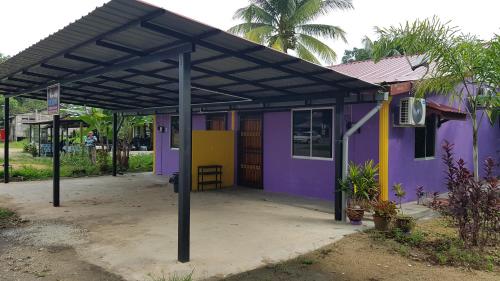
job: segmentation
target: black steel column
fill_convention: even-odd
[[[117,175],[117,157],[118,129],[118,122],[117,113],[113,113],[113,130],[112,149],[112,175],[115,176]]]
[[[60,207],[60,119],[59,115],[53,115],[53,129],[52,133],[53,151],[53,207]]]
[[[9,98],[5,96],[4,103],[4,127],[5,133],[4,138],[5,136],[4,145],[4,183],[8,183],[10,178],[9,171],[9,149],[10,127],[10,122],[9,118],[10,112],[10,107]]]
[[[190,258],[190,201],[191,179],[191,147],[192,143],[191,126],[192,117],[191,108],[191,53],[179,54],[179,122],[180,144],[179,156],[180,162],[179,169],[179,202],[178,225],[178,261],[183,262],[188,262]]]
[[[342,181],[342,166],[343,162],[342,151],[342,146],[345,123],[344,118],[344,96],[336,98],[335,111],[334,126],[335,148],[334,152],[335,164],[335,220],[340,221],[342,220],[342,194],[340,184],[341,179]]]
[[[38,155],[40,158],[41,154],[41,126],[39,123],[38,128]]]

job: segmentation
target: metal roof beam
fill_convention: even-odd
[[[186,35],[163,26],[147,21],[143,21],[140,26],[149,30],[162,34],[174,37],[188,41],[192,42],[197,45],[198,45],[223,53],[230,54],[235,57],[252,62],[257,64],[276,69],[280,71],[301,77],[306,77],[311,80],[315,81],[322,84],[326,84],[334,87],[341,88],[345,90],[351,90],[344,86],[329,82],[317,77],[313,76],[307,75],[307,73],[303,73],[290,69],[265,61],[261,59],[249,56],[245,54],[240,54],[239,52],[204,41],[200,39],[197,40]],[[332,69],[331,72],[335,72]]]
[[[47,83],[41,86],[19,92],[12,94],[6,96],[10,97],[17,96],[29,93],[38,91],[46,88],[56,83],[60,83],[62,85],[69,83],[78,81],[97,76],[110,72],[124,70],[139,65],[154,62],[174,56],[176,56],[181,53],[191,52],[194,51],[194,45],[190,43],[186,43],[169,49],[161,52],[146,56],[133,60],[122,63],[120,63],[92,71],[73,76],[59,81],[55,81]]]
[[[255,81],[248,80],[234,76],[230,75],[224,75],[216,71],[209,70],[198,66],[192,66],[192,70],[193,70],[207,74],[215,77],[219,76],[229,80],[231,80],[239,82],[239,84],[245,84],[253,86],[257,86],[268,90],[287,93],[288,94],[295,94],[295,93],[285,90],[280,89],[282,88],[278,88],[255,82]],[[169,60],[162,60],[165,62],[169,63],[173,63],[173,61]]]

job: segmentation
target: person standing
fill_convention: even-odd
[[[96,165],[96,149],[97,137],[95,136],[94,135],[92,131],[91,130],[85,138],[85,145],[88,151],[90,160],[92,164]]]

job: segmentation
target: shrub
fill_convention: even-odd
[[[100,172],[104,173],[109,171],[109,161],[110,159],[108,151],[104,150],[98,150],[97,152],[96,159],[96,163],[98,168]]]
[[[77,177],[81,176],[96,175],[100,173],[97,166],[91,163],[88,154],[84,153],[67,153],[61,155],[61,176],[66,177]]]
[[[38,150],[35,144],[31,143],[26,143],[25,145],[24,143],[23,150],[24,152],[29,153],[34,157],[36,157],[38,154]]]
[[[130,156],[129,161],[129,171],[135,172],[148,171],[152,171],[153,167],[153,155],[151,154],[136,154],[138,155],[134,155]]]
[[[446,141],[442,144],[444,152],[442,158],[443,161],[446,166],[446,183],[449,195],[448,204],[437,203],[433,203],[433,207],[452,220],[458,228],[458,233],[460,238],[466,247],[477,246],[484,247],[488,242],[497,243],[499,239],[500,227],[500,211],[499,188],[497,177],[492,174],[496,163],[489,157],[485,162],[485,177],[479,181],[475,180],[473,174],[466,168],[466,164],[463,159],[455,160],[453,151],[454,145]]]
[[[387,218],[391,218],[395,216],[397,213],[397,207],[395,203],[391,201],[389,201],[377,200],[372,203],[372,207],[376,216]]]
[[[425,194],[424,190],[424,186],[417,186],[416,191],[417,200],[417,204],[421,204],[422,202],[423,197],[424,199]]]

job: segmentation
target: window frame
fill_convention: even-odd
[[[334,124],[335,112],[334,107],[308,107],[306,108],[293,108],[290,112],[290,126],[291,130],[290,131],[290,143],[291,145],[290,150],[290,154],[293,159],[314,160],[329,161],[334,161],[334,151],[335,135]],[[312,142],[310,142],[310,149],[309,156],[298,156],[294,155],[293,151],[294,145],[293,141],[294,127],[293,129],[294,113],[296,111],[309,111],[311,115],[310,122],[311,129],[310,132],[310,137],[312,140],[312,124],[313,120],[312,115],[313,110],[326,110],[324,109],[331,110],[332,114],[331,127],[331,157],[327,158],[328,157],[322,157],[312,156]]]
[[[437,117],[435,114],[431,114],[427,116],[426,117],[426,122],[425,126],[417,127],[414,128],[414,138],[413,136],[414,142],[414,160],[417,161],[433,160],[436,159],[436,148],[437,132],[438,128],[437,123]],[[433,129],[434,131],[433,135],[434,137],[433,143],[434,145],[433,151],[433,155],[428,157],[427,152],[427,135],[428,137],[427,130],[428,130],[427,125],[427,119],[429,118],[433,119],[434,123]],[[424,154],[426,154],[422,157],[417,157],[416,154],[416,146],[417,144],[416,139],[417,129],[419,128],[423,128],[424,130]]]
[[[172,120],[174,116],[175,117],[179,118],[179,115],[171,115],[170,118],[170,122],[169,126],[170,131],[169,138],[170,143],[169,145],[171,150],[179,150],[179,147],[173,147],[172,144],[173,136],[173,132],[172,128],[173,124]]]

